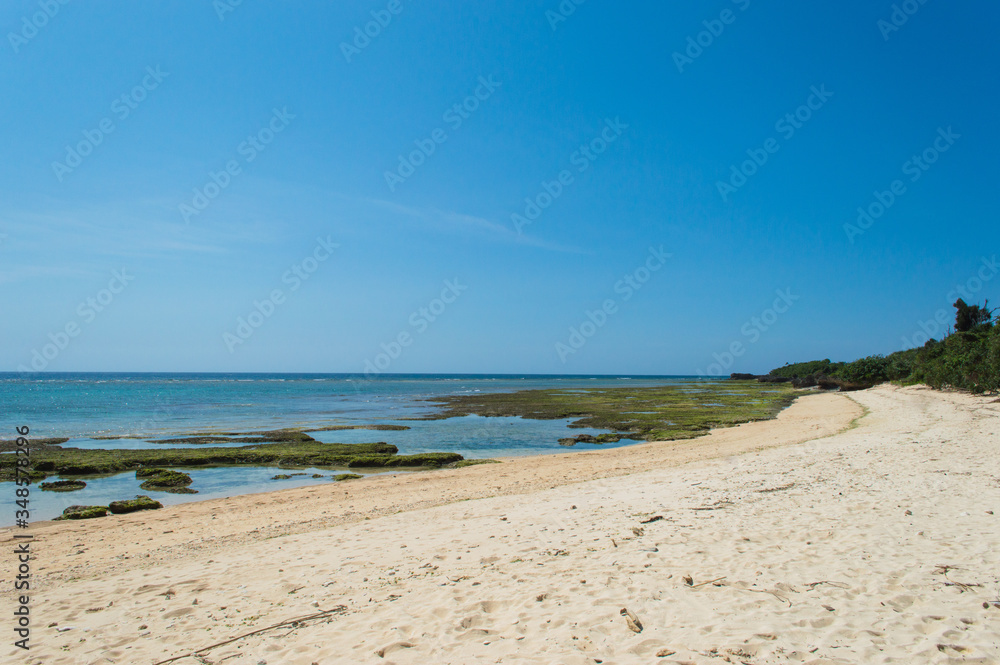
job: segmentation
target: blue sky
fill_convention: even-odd
[[[785,362],[892,352],[921,337],[961,284],[977,301],[997,295],[997,154],[998,6],[980,3],[913,0],[895,14],[892,2],[830,1],[787,6],[750,0],[674,3],[636,9],[605,2],[249,2],[10,2],[0,8],[0,87],[5,93],[0,162],[0,368],[57,371],[311,371],[478,372],[685,374],[768,370]],[[878,210],[877,191],[886,205],[882,216],[858,227],[858,207]],[[546,205],[526,225],[511,216],[536,213],[525,199]]]

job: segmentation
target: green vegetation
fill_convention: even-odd
[[[303,476],[308,474],[302,473],[293,473],[291,474],[278,474],[272,477],[271,480],[286,480],[296,476]],[[313,477],[317,477],[314,473]]]
[[[830,376],[841,369],[846,363],[833,363],[828,359],[800,363],[788,364],[783,367],[770,371],[769,376],[792,379],[801,378],[817,375]]]
[[[70,476],[111,474],[137,470],[149,474],[149,468],[173,467],[202,468],[228,465],[336,468],[359,467],[438,467],[464,458],[456,453],[433,453],[399,456],[397,447],[384,443],[346,444],[330,444],[311,441],[298,443],[272,443],[247,446],[219,448],[215,447],[165,449],[93,449],[55,448],[32,452],[32,479],[43,479],[48,475]],[[0,455],[0,480],[14,480],[16,455]]]
[[[497,464],[502,462],[492,459],[474,459],[472,460],[462,460],[449,465],[449,468],[461,468],[478,465],[487,464]]]
[[[454,453],[423,453],[406,456],[360,456],[352,459],[345,465],[349,468],[378,468],[401,467],[428,467],[439,468],[447,464],[463,459],[461,455]]]
[[[138,469],[136,473],[136,478],[148,478],[140,485],[141,489],[153,491],[161,491],[173,493],[196,493],[196,490],[187,489],[192,482],[191,475],[181,472],[163,469]]]
[[[577,443],[589,443],[593,444],[614,443],[626,438],[631,438],[620,434],[601,434],[597,436],[583,434],[572,437],[562,438],[558,440],[559,444],[565,446],[573,446]]]
[[[68,441],[68,438],[34,438],[28,437],[29,445],[32,453],[40,449],[59,445]],[[0,440],[0,452],[10,452],[15,450],[19,447],[16,443],[16,439],[12,440]]]
[[[150,439],[150,443],[177,444],[203,444],[208,445],[224,443],[242,443],[253,444],[276,443],[308,443],[316,440],[305,432],[357,430],[388,431],[399,431],[411,429],[407,426],[388,424],[370,424],[366,425],[338,425],[309,429],[301,429],[291,428],[253,432],[216,432],[196,433],[190,436],[160,439]]]
[[[60,517],[54,518],[57,520],[68,520],[89,519],[106,516],[108,512],[108,508],[103,506],[90,506],[74,505],[65,509]]]
[[[302,430],[308,432],[331,431],[358,430],[387,431],[402,431],[411,429],[410,427],[401,425],[385,424],[372,424],[370,425],[344,425],[330,426],[312,429],[308,429]]]
[[[86,483],[84,481],[76,480],[64,480],[66,481],[44,482],[40,483],[40,489],[44,491],[52,491],[59,492],[74,491],[82,489],[86,487]]]
[[[638,440],[657,440],[690,438],[702,435],[712,428],[771,418],[795,400],[795,392],[787,385],[762,385],[750,382],[692,382],[649,388],[621,388],[586,390],[551,389],[522,391],[511,393],[462,395],[429,400],[443,405],[443,411],[423,419],[439,419],[476,414],[482,416],[519,416],[532,419],[577,419],[569,426],[612,430],[613,433],[593,437],[595,443],[626,438]]]
[[[237,443],[259,444],[268,443],[297,443],[314,442],[314,439],[302,431],[294,429],[275,430],[258,432],[251,432],[201,433],[186,437],[159,439],[148,439],[152,443],[175,444],[204,444]]]
[[[365,476],[351,473],[345,473],[343,474],[339,474],[332,476],[333,480],[338,481],[344,481],[363,478]]]
[[[136,469],[135,476],[137,479],[142,478],[150,478],[161,474],[168,473],[167,469],[151,467],[144,468]]]
[[[848,390],[867,388],[888,381],[910,384],[923,383],[938,389],[950,388],[964,390],[974,393],[1000,392],[1000,325],[994,323],[987,302],[983,306],[969,305],[960,299],[955,303],[956,313],[955,331],[940,341],[931,339],[923,347],[897,352],[888,356],[874,355],[848,363],[832,363],[828,360],[792,364],[772,371],[769,375],[791,378],[797,387],[816,385],[825,388],[838,388]]]
[[[133,500],[114,501],[109,504],[108,508],[112,514],[124,514],[143,510],[162,509],[162,504],[158,501],[152,499],[148,496],[142,495],[137,495]]]

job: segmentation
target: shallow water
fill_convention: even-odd
[[[591,450],[596,444],[558,445],[558,439],[583,434],[600,434],[607,430],[568,427],[572,420],[528,420],[517,417],[487,418],[473,415],[443,420],[409,420],[438,411],[429,399],[450,395],[552,388],[580,391],[604,388],[689,384],[693,393],[704,380],[691,377],[497,376],[396,375],[367,378],[361,375],[259,374],[28,374],[0,373],[0,401],[7,412],[0,438],[16,438],[15,426],[30,426],[30,437],[69,437],[64,447],[115,449],[197,447],[203,444],[155,444],[145,440],[208,433],[257,431],[290,427],[316,428],[337,425],[398,424],[412,428],[404,431],[345,430],[309,432],[318,441],[329,443],[385,442],[398,446],[400,455],[428,452],[456,452],[470,459]],[[300,477],[278,482],[269,479],[283,470],[270,467],[227,467],[189,470],[199,494],[183,495],[141,491],[133,472],[88,480],[85,490],[63,493],[41,492],[35,484],[31,489],[31,520],[50,519],[73,504],[103,505],[145,493],[166,505],[333,481]],[[0,496],[13,497],[14,483],[2,482]],[[14,523],[14,513],[0,514],[0,526]],[[636,442],[627,440],[600,445],[607,448],[629,445]],[[233,447],[247,444],[208,444],[212,447]],[[103,436],[128,436],[137,438],[94,439]]]
[[[102,477],[48,477],[45,482],[71,479],[84,481],[88,484],[84,489],[68,492],[41,491],[36,484],[31,486],[30,502],[32,521],[52,519],[61,515],[64,509],[72,505],[107,505],[110,501],[134,498],[138,495],[146,495],[166,505],[172,505],[210,499],[336,482],[330,476],[348,471],[311,468],[307,469],[290,469],[274,467],[219,467],[204,469],[181,469],[194,480],[190,487],[198,490],[198,494],[177,494],[139,489],[144,479],[135,479],[135,471]],[[286,480],[272,480],[273,475],[306,472],[306,476],[296,476]],[[352,469],[348,472],[363,475],[374,475],[407,473],[399,470],[369,474]],[[319,472],[325,476],[317,480],[310,476]],[[0,519],[0,524],[9,525],[14,521]],[[13,487],[13,483],[1,483],[5,487]]]

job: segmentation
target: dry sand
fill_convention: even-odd
[[[4,663],[155,663],[298,617],[331,611],[321,618],[264,632],[174,662],[298,664],[322,663],[567,663],[1000,663],[1000,405],[990,399],[911,388],[882,387],[858,393],[804,396],[775,420],[720,430],[700,439],[510,460],[500,464],[355,481],[169,507],[162,510],[83,522],[35,524],[32,650],[11,649],[12,632],[0,650]],[[10,620],[13,555],[1,567],[6,626]],[[642,632],[630,630],[624,607],[642,622]],[[1,529],[5,552],[11,550],[11,529]]]

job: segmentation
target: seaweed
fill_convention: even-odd
[[[29,438],[29,442],[32,452],[44,448],[57,446],[70,440],[64,437],[59,438]],[[0,440],[0,452],[9,452],[17,450],[21,446],[17,446],[16,439],[12,440]]]
[[[108,508],[112,514],[124,514],[144,510],[160,509],[163,505],[158,501],[154,500],[145,495],[137,495],[134,499],[110,502]]]
[[[473,459],[471,460],[461,460],[447,466],[450,468],[461,468],[478,465],[487,464],[495,464],[502,463],[498,460],[492,459]]]
[[[86,487],[86,482],[78,480],[63,480],[65,481],[46,482],[42,482],[39,486],[41,490],[46,491],[64,492],[80,490]]]
[[[270,443],[303,443],[316,441],[311,437],[300,430],[292,429],[280,429],[267,431],[251,432],[201,433],[190,436],[161,439],[148,439],[150,443],[173,444],[200,444],[241,443],[255,444]]]
[[[317,428],[312,428],[301,430],[307,432],[333,431],[356,430],[387,431],[402,431],[412,429],[408,426],[387,424],[371,424],[367,425],[342,425],[328,426]]]
[[[797,394],[790,386],[727,382],[704,381],[655,387],[578,390],[562,389],[541,389],[504,393],[461,395],[433,398],[426,401],[441,405],[441,411],[415,419],[432,420],[460,417],[474,414],[487,417],[515,416],[540,420],[574,419],[569,427],[611,430],[598,436],[583,435],[559,440],[562,445],[573,445],[578,442],[598,443],[613,442],[624,438],[645,441],[692,438],[704,435],[713,428],[772,418],[794,400]]]
[[[65,509],[60,517],[55,518],[55,520],[70,520],[89,519],[106,516],[108,512],[108,508],[103,506],[90,506],[74,505]]]
[[[347,463],[347,468],[373,468],[396,467],[424,467],[439,468],[447,464],[460,461],[464,459],[460,454],[439,452],[440,453],[425,453],[401,456],[367,456],[354,458]]]
[[[246,446],[163,449],[92,449],[58,448],[32,452],[33,476],[39,478],[57,474],[63,476],[98,475],[135,471],[140,478],[155,475],[155,470],[162,467],[201,468],[224,466],[259,466],[342,468],[353,466],[388,467],[407,467],[438,466],[463,459],[461,455],[453,453],[431,453],[419,455],[398,456],[398,447],[384,443],[342,444],[311,441],[295,443],[271,443]],[[14,455],[0,455],[0,481],[15,479],[16,460]],[[364,464],[356,463],[363,458]]]
[[[149,478],[140,485],[140,489],[178,493],[195,493],[195,490],[188,490],[186,487],[192,483],[192,479],[189,474],[172,470],[160,469],[141,469],[136,472],[136,478],[146,477]],[[150,476],[150,471],[154,472]]]

